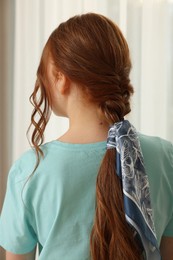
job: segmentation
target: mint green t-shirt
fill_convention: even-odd
[[[57,141],[53,141],[42,146],[45,155],[33,176],[27,181],[28,177],[32,172],[35,165],[35,155],[33,150],[30,150],[22,156],[19,160],[15,162],[10,171],[8,178],[7,190],[3,207],[0,219],[0,245],[8,251],[17,254],[23,254],[31,252],[38,243],[40,253],[39,260],[90,260],[89,244],[89,240],[93,222],[95,209],[95,193],[96,179],[99,167],[106,150],[106,142],[95,143],[91,144],[70,144]],[[159,245],[162,235],[169,236],[173,236],[173,148],[171,143],[159,138],[140,135],[140,140],[147,174],[149,178],[152,204],[154,213],[154,220]]]

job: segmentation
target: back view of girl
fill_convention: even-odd
[[[80,16],[76,16],[61,24],[50,36],[44,48],[37,74],[37,78],[34,91],[30,98],[34,108],[31,118],[32,144],[34,149],[30,150],[14,163],[9,173],[7,190],[0,221],[0,245],[6,249],[7,260],[16,260],[35,259],[35,249],[37,244],[39,249],[39,260],[117,260],[162,259],[173,259],[173,149],[170,143],[159,138],[142,135],[124,118],[130,111],[130,98],[133,93],[133,88],[130,83],[129,76],[131,65],[128,46],[120,30],[112,21],[101,15],[89,13]],[[58,139],[43,145],[44,132],[52,110],[57,116],[69,117],[69,130]]]

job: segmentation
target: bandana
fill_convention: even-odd
[[[137,132],[133,125],[132,126],[128,120],[124,120],[114,124],[110,129],[108,133],[107,145],[107,149],[116,148],[116,162],[117,174],[121,180],[122,184],[124,204],[125,217],[127,222],[136,230],[138,237],[140,237],[143,247],[145,256],[147,260],[160,260],[161,258],[157,241],[153,219],[153,214],[151,204],[148,177],[145,170],[143,157],[138,136]]]

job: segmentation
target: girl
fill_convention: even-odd
[[[145,259],[158,259],[171,260],[173,256],[173,152],[172,145],[168,142],[159,138],[147,136],[137,133],[134,127],[124,118],[130,111],[130,98],[133,93],[133,88],[130,83],[129,76],[131,65],[128,46],[120,30],[112,21],[101,15],[91,13],[76,16],[63,23],[51,34],[44,48],[37,74],[37,78],[34,91],[30,98],[34,108],[31,118],[32,134],[31,140],[34,149],[27,152],[14,164],[9,173],[7,191],[0,221],[0,245],[6,249],[6,260],[16,260],[35,259],[35,249],[38,244],[40,260],[85,260],[89,259],[98,260],[130,259],[134,260]],[[57,140],[42,145],[45,128],[49,120],[51,110],[57,115],[69,118],[69,130]]]

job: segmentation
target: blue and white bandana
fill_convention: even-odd
[[[122,182],[123,196],[124,202],[124,206],[126,221],[132,226],[133,226],[137,233],[140,237],[145,253],[147,260],[157,260],[161,259],[161,258],[157,241],[153,219],[153,214],[151,204],[148,177],[145,170],[143,157],[138,136],[137,132],[133,125],[132,126],[128,120],[123,120],[123,121],[116,123],[109,129],[107,143],[107,149],[115,148],[117,152],[116,155],[117,156],[116,161],[117,174]]]

